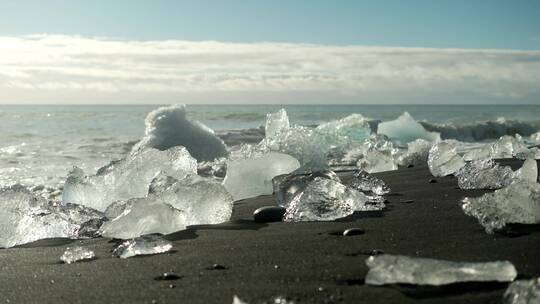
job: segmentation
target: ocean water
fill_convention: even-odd
[[[1,105],[0,110],[0,186],[18,183],[31,187],[48,187],[56,189],[61,188],[68,171],[74,166],[79,166],[87,172],[93,172],[110,161],[121,158],[130,151],[132,146],[144,133],[144,119],[148,113],[160,105],[107,105],[70,106],[62,105],[34,106],[23,106]],[[492,140],[503,134],[521,133],[527,135],[540,129],[540,106],[437,106],[415,105],[334,105],[330,106],[300,105],[189,105],[188,116],[204,123],[220,134],[225,134],[232,130],[242,139],[243,130],[252,129],[264,125],[266,114],[285,107],[293,124],[314,125],[346,116],[353,113],[359,113],[375,121],[384,121],[393,120],[407,110],[415,119],[422,122],[427,129],[441,132],[443,137],[454,138],[472,143]]]

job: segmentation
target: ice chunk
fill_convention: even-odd
[[[289,121],[287,113],[284,109],[282,109],[275,113],[267,114],[267,118],[265,128],[265,136],[268,138],[273,138],[279,136],[279,135],[288,131],[290,127]]]
[[[95,252],[87,248],[79,246],[75,246],[77,247],[67,247],[66,249],[60,258],[61,261],[67,264],[69,264],[80,261],[87,260],[91,260],[95,258]]]
[[[147,148],[155,148],[159,150],[166,150],[172,147],[183,146],[188,150],[191,155],[199,161],[209,161],[218,158],[227,156],[227,150],[223,141],[215,135],[213,130],[209,128],[200,122],[191,120],[186,117],[186,109],[185,105],[171,105],[171,106],[159,108],[149,113],[145,120],[145,136],[133,148],[132,153],[136,153]]]
[[[412,165],[413,166],[425,165],[428,159],[429,151],[432,145],[432,143],[426,140],[422,139],[418,139],[408,143],[408,147],[407,151],[399,156],[398,161],[398,165],[405,167]]]
[[[51,238],[75,238],[84,237],[87,235],[80,235],[81,229],[89,222],[96,220],[102,220],[103,214],[95,210],[82,206],[70,204],[62,205],[55,204],[35,195],[22,186],[18,185],[12,186],[0,189],[0,247],[8,248],[42,239]]]
[[[440,141],[440,134],[436,132],[429,132],[419,123],[407,112],[405,112],[396,119],[392,121],[383,122],[378,125],[377,133],[387,135],[391,139],[403,144],[411,142],[417,139],[424,139],[430,141]]]
[[[295,195],[300,192],[304,190],[307,186],[309,182],[318,177],[323,178],[329,179],[338,183],[341,183],[339,176],[334,172],[330,170],[326,170],[324,171],[320,171],[307,175],[282,175],[278,176],[273,179],[274,186],[273,187],[274,191],[276,194],[276,201],[278,205],[286,208],[292,200]]]
[[[225,177],[227,169],[227,158],[220,158],[213,161],[209,161],[199,162],[197,170],[199,176],[221,179]]]
[[[284,216],[284,221],[292,222],[303,221],[330,221],[350,215],[355,211],[379,210],[380,206],[372,207],[368,205],[368,198],[362,193],[333,180],[321,177],[316,177],[306,185],[302,191],[298,191],[287,205],[287,210]]]
[[[369,173],[373,173],[387,171],[397,170],[398,167],[393,155],[386,151],[382,151],[374,149],[368,149],[364,154],[357,162],[357,167]]]
[[[519,138],[506,135],[503,136],[497,141],[490,146],[491,152],[491,158],[511,158],[517,154],[526,150],[527,148],[520,137]]]
[[[232,304],[247,304],[249,303],[245,302],[242,300],[236,295],[233,296],[233,300]]]
[[[140,255],[150,255],[164,253],[170,251],[173,247],[172,243],[165,239],[159,236],[155,235],[144,235],[146,236],[137,237],[126,241],[117,246],[113,251],[113,255],[124,259],[127,258]]]
[[[486,159],[482,160],[478,160],[469,162],[456,173],[458,180],[458,186],[462,189],[498,189],[509,185],[512,181],[514,173],[509,166],[500,166],[490,159]]]
[[[533,143],[538,145],[539,143],[540,145],[540,132],[536,132],[536,133],[530,135],[529,140]]]
[[[404,256],[383,254],[383,255],[372,256],[366,259],[366,265],[370,268],[365,279],[366,283],[371,285],[402,284],[431,285],[437,286],[461,282],[468,282],[477,281],[482,282],[487,281],[510,282],[516,278],[517,272],[513,264],[507,261],[500,261],[481,263],[475,263],[457,262],[423,258],[416,258]]]
[[[227,162],[227,173],[223,183],[225,187],[233,197],[236,200],[263,195],[272,194],[272,178],[278,175],[290,173],[294,171],[300,167],[300,163],[294,157],[280,153],[270,152],[260,157],[241,160],[235,160]]]
[[[75,167],[69,174],[64,187],[62,198],[63,203],[72,203],[87,206],[103,212],[112,202],[146,196],[151,181],[157,173],[164,172],[168,175],[177,178],[182,178],[189,174],[197,174],[197,164],[184,147],[174,147],[164,151],[160,151],[152,148],[143,150],[122,160],[113,162],[107,166],[100,169],[95,176],[85,176],[83,171]]]
[[[352,114],[341,119],[323,123],[316,128],[316,132],[324,137],[323,142],[327,141],[331,145],[341,145],[345,144],[349,141],[360,141],[369,137],[371,133],[371,129],[368,120],[360,114]]]
[[[514,172],[514,178],[531,182],[536,182],[538,178],[538,170],[537,163],[535,159],[526,159],[521,168]]]
[[[536,278],[529,280],[519,280],[511,283],[507,289],[504,294],[504,304],[536,304],[540,303],[540,278]]]
[[[376,195],[382,195],[386,194],[390,192],[390,188],[386,184],[385,182],[377,178],[362,170],[360,170],[354,174],[354,177],[350,185],[351,188],[364,192],[372,193]]]
[[[435,144],[430,148],[428,158],[428,165],[429,169],[433,176],[439,177],[448,175],[456,173],[459,169],[465,165],[465,163],[462,158],[462,157],[458,155],[456,149],[455,142],[449,140],[445,140]]]
[[[467,215],[476,217],[489,234],[495,230],[503,228],[508,223],[536,224],[540,223],[540,183],[517,180],[505,188],[499,189],[492,193],[487,193],[480,197],[475,198],[467,197],[462,200],[462,208]]]
[[[463,159],[466,161],[471,161],[478,160],[487,159],[491,158],[491,149],[487,148],[483,147],[485,148],[474,149],[467,152],[463,155]]]

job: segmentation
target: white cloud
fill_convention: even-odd
[[[165,94],[207,92],[277,92],[281,93],[308,92],[320,92],[342,94],[395,94],[398,98],[401,93],[427,94],[451,94],[457,92],[490,98],[531,98],[539,95],[540,85],[540,51],[485,50],[345,46],[330,46],[305,44],[198,42],[170,40],[160,41],[135,41],[55,35],[35,35],[22,37],[0,37],[0,92],[28,92],[56,91],[85,94],[89,92],[124,93],[149,93],[156,92]]]

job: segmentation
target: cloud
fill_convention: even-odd
[[[392,47],[336,46],[305,44],[275,43],[233,43],[209,41],[199,42],[173,40],[153,41],[137,41],[57,35],[35,35],[20,37],[0,37],[0,91],[19,91],[32,92],[55,91],[85,94],[89,92],[118,93],[162,93],[166,94],[208,92],[244,93],[271,92],[287,93],[302,92],[320,92],[342,94],[394,94],[398,96],[403,93],[442,95],[458,92],[488,98],[528,98],[539,95],[540,85],[540,51],[408,48]]]

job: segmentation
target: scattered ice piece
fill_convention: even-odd
[[[316,132],[320,135],[323,135],[327,139],[322,141],[328,141],[332,145],[337,145],[345,143],[352,140],[359,141],[363,140],[369,137],[371,133],[371,129],[369,125],[369,121],[363,116],[360,114],[352,114],[341,119],[323,123],[316,128]]]
[[[455,141],[446,140],[440,142],[433,145],[429,151],[428,161],[428,165],[429,169],[433,176],[438,177],[446,176],[452,174],[456,173],[459,169],[465,165],[465,163],[462,158],[462,157],[457,154],[456,150]]]
[[[399,156],[398,161],[398,165],[405,167],[412,165],[414,166],[425,165],[428,159],[429,151],[432,145],[432,143],[426,140],[422,139],[417,139],[413,141],[408,143],[408,148],[406,152]]]
[[[536,182],[538,178],[538,168],[537,163],[535,159],[526,159],[521,168],[514,172],[514,178],[531,182]]]
[[[504,304],[536,304],[540,303],[540,278],[536,278],[529,280],[518,280],[511,283],[507,289],[504,294]]]
[[[494,143],[490,146],[491,152],[491,158],[511,158],[516,155],[516,154],[527,150],[527,148],[519,135],[515,137],[505,135],[500,138]]]
[[[540,132],[536,132],[536,133],[531,134],[529,138],[530,141],[535,144],[540,144]]]
[[[289,131],[290,125],[287,113],[284,109],[282,109],[275,113],[267,114],[265,129],[265,136],[268,138],[273,138],[280,135],[280,134]]]
[[[357,162],[357,167],[369,173],[373,173],[387,171],[397,170],[398,166],[393,156],[389,152],[385,151],[381,151],[374,149],[368,149],[365,153]]]
[[[300,163],[294,157],[280,153],[270,152],[260,157],[241,160],[235,160],[227,162],[227,172],[223,184],[236,201],[237,200],[263,195],[272,194],[272,178],[278,175],[290,173],[294,171],[300,167]]]
[[[401,284],[432,285],[437,286],[461,282],[470,282],[475,281],[484,282],[488,281],[509,282],[513,281],[517,277],[517,272],[513,264],[507,261],[500,261],[481,263],[475,263],[457,262],[424,258],[416,258],[405,256],[384,254],[382,255],[372,256],[366,259],[366,265],[370,268],[364,281],[370,285]]]
[[[467,197],[462,200],[462,208],[467,215],[476,217],[489,234],[495,230],[503,228],[508,223],[535,224],[540,223],[540,183],[517,180],[508,186],[491,193],[487,193],[480,197],[475,198]]]
[[[212,161],[199,162],[197,170],[198,175],[205,177],[209,177],[221,179],[225,177],[227,169],[227,158],[220,158]]]
[[[354,177],[350,185],[351,188],[364,192],[372,193],[376,195],[382,195],[386,194],[390,192],[390,188],[386,184],[385,182],[377,178],[362,170],[360,170],[354,174]]]
[[[466,163],[456,174],[458,181],[458,186],[462,189],[497,189],[505,187],[511,183],[514,175],[514,173],[509,166],[500,166],[490,159],[485,159],[483,160],[477,160]]]
[[[127,258],[140,255],[150,255],[163,253],[167,252],[171,250],[173,246],[171,242],[159,236],[155,235],[145,235],[143,236],[137,237],[126,241],[117,246],[113,251],[113,255],[124,259]]]
[[[172,105],[159,108],[149,113],[145,120],[145,136],[133,148],[132,153],[136,153],[147,148],[155,148],[159,150],[166,150],[172,147],[180,146],[184,146],[194,158],[200,161],[210,161],[218,158],[227,156],[227,150],[223,141],[213,133],[214,131],[198,121],[192,121],[186,117],[186,105]]]
[[[95,252],[87,248],[79,246],[75,246],[77,247],[67,247],[66,249],[60,258],[61,261],[67,264],[69,264],[80,261],[87,260],[91,260],[95,258]]]
[[[86,231],[81,235],[83,228],[88,222],[101,221],[104,217],[102,213],[90,208],[71,204],[59,205],[53,202],[50,202],[36,195],[20,185],[16,185],[0,189],[0,247],[8,248],[14,246],[48,238],[70,238],[75,239],[87,236]]]
[[[232,304],[247,304],[249,303],[245,302],[242,300],[236,295],[233,296],[233,300]]]
[[[157,173],[163,172],[170,176],[177,178],[182,178],[189,174],[197,174],[197,162],[184,147],[174,147],[164,151],[160,151],[152,148],[143,150],[134,155],[130,155],[125,159],[114,162],[98,170],[97,174],[93,176],[85,176],[82,170],[75,167],[69,174],[64,187],[62,199],[63,203],[71,203],[87,206],[103,212],[112,202],[146,196],[151,181]]]
[[[487,148],[481,148],[477,149],[474,149],[467,152],[463,155],[463,159],[466,161],[470,161],[486,159],[490,159],[491,157],[491,150]]]
[[[296,194],[302,191],[307,187],[308,183],[317,177],[329,179],[339,183],[341,183],[339,176],[335,172],[328,170],[323,171],[318,171],[308,175],[282,175],[278,176],[273,179],[274,187],[274,192],[276,195],[276,199],[277,205],[281,206],[286,208]]]
[[[396,119],[392,121],[383,122],[378,125],[377,133],[387,135],[391,139],[403,144],[413,141],[417,139],[424,139],[430,141],[438,141],[441,139],[439,133],[435,132],[429,132],[419,123],[407,112],[405,112]]]

